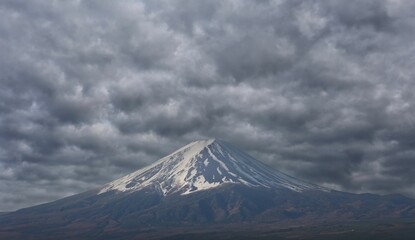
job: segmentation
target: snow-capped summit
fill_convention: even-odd
[[[148,187],[153,187],[165,196],[172,193],[179,193],[183,195],[198,191],[214,188],[226,184],[241,184],[252,187],[285,188],[300,192],[304,190],[327,190],[323,188],[303,181],[287,175],[281,172],[273,170],[254,158],[225,142],[213,139],[208,140],[194,141],[169,155],[148,166],[109,183],[99,190],[99,194],[113,190],[125,192],[128,191],[136,191]]]

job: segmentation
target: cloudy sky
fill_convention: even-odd
[[[399,193],[415,198],[415,2],[410,0],[354,0],[350,1],[248,0],[211,1],[169,0],[81,1],[1,0],[0,8],[0,211],[8,211],[52,200],[91,189],[148,164],[195,139],[218,138],[237,146],[276,169],[321,185],[352,192]]]

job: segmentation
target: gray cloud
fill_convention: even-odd
[[[77,193],[98,186],[148,164],[194,139],[215,137],[233,143],[273,167],[309,181],[342,190],[355,192],[400,193],[415,197],[415,187],[413,159],[415,110],[414,103],[414,16],[415,5],[410,1],[296,1],[153,1],[77,1],[50,3],[14,0],[0,2],[0,195],[0,211],[13,210]]]

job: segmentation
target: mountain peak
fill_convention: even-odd
[[[310,184],[273,170],[226,142],[211,139],[192,142],[149,166],[109,183],[101,188],[75,195],[70,197],[0,216],[0,239],[48,239],[60,237],[64,239],[89,239],[93,236],[102,239],[147,239],[172,238],[180,232],[184,238],[191,238],[195,232],[212,237],[241,238],[240,230],[249,223],[253,230],[252,238],[261,234],[270,237],[269,232],[275,232],[276,228],[291,228],[295,226],[317,226],[323,224],[321,229],[327,229],[327,222],[336,221],[343,225],[342,220],[347,223],[354,222],[359,226],[361,219],[367,226],[368,220],[373,220],[376,225],[384,219],[397,219],[397,224],[415,216],[415,201],[404,197],[396,196],[387,196],[383,197],[371,194],[355,194],[333,191]],[[304,228],[302,227],[296,232],[290,231],[286,238],[304,236]],[[238,234],[230,235],[229,227]],[[350,224],[347,224],[346,232],[350,232]],[[218,225],[224,226],[223,231],[218,230]],[[397,234],[403,228],[398,227]]]
[[[179,149],[167,156],[146,167],[107,184],[100,190],[99,194],[113,190],[122,192],[135,191],[148,187],[152,187],[158,190],[162,195],[166,195],[177,192],[183,195],[202,190],[218,187],[224,184],[241,184],[253,187],[280,188],[286,188],[295,191],[301,191],[311,189],[324,190],[323,188],[310,184],[280,172],[271,169],[259,161],[229,144],[215,139],[202,140],[194,141]]]

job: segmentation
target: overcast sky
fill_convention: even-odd
[[[147,165],[193,140],[208,138],[219,138],[244,150],[274,168],[303,179],[335,189],[354,192],[399,193],[415,198],[415,0],[287,1],[271,0],[197,1],[167,0],[83,1],[1,0],[0,9],[0,211],[8,211],[56,199],[93,188]]]

